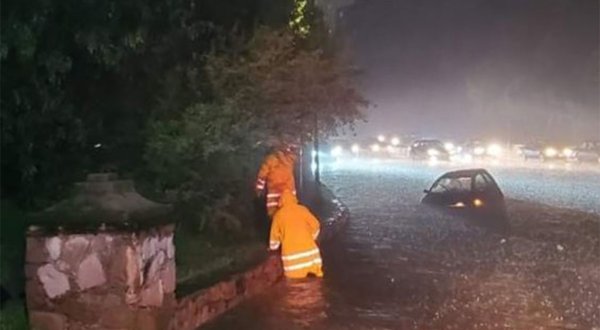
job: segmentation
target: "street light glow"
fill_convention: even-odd
[[[377,138],[379,142],[385,142],[386,139],[384,135],[379,135]]]
[[[400,144],[400,142],[399,138],[395,137],[391,139],[391,144],[394,146],[396,146]]]

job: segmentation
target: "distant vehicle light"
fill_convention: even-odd
[[[491,156],[496,157],[501,156],[503,152],[503,148],[498,144],[490,144],[487,149],[487,154]]]
[[[544,150],[544,155],[547,157],[556,157],[558,155],[558,151],[554,148],[553,147],[549,147]]]
[[[574,156],[574,151],[572,149],[568,148],[564,148],[562,152],[565,157],[570,157]]]
[[[356,154],[359,153],[360,149],[359,145],[357,144],[353,144],[351,147],[351,149],[352,153]]]
[[[388,145],[386,148],[387,151],[391,153],[392,152],[394,151],[394,147],[392,145]]]
[[[385,142],[386,139],[384,135],[379,135],[377,138],[379,142]]]
[[[335,157],[337,157],[341,156],[343,152],[343,148],[340,146],[335,146],[331,151],[331,155]]]
[[[391,144],[394,146],[396,146],[400,144],[400,142],[399,138],[395,137],[391,139]]]
[[[380,146],[378,144],[375,144],[371,145],[371,150],[374,152],[379,152],[380,150]]]
[[[437,157],[439,155],[439,151],[435,149],[432,148],[427,150],[427,154],[431,157]]]
[[[473,200],[473,204],[475,207],[479,207],[483,206],[484,203],[483,202],[481,199],[475,199]]]
[[[446,142],[444,145],[444,148],[449,152],[451,152],[455,150],[455,148],[454,144],[450,142]]]
[[[485,149],[486,148],[482,147],[479,146],[474,148],[473,153],[478,156],[483,155],[485,153]]]
[[[438,164],[438,157],[436,156],[430,156],[428,161],[428,165],[430,166],[434,166]]]
[[[462,202],[457,202],[457,203],[450,205],[450,207],[457,208],[461,208],[465,207],[465,204]]]

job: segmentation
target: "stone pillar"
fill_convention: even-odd
[[[26,272],[26,293],[31,329],[163,329],[167,327],[175,309],[175,268],[174,225],[168,222],[169,212],[167,206],[151,202],[136,193],[131,181],[117,181],[115,175],[88,175],[88,181],[78,184],[79,192],[76,197],[60,203],[35,217],[35,225],[30,227],[27,235]]]

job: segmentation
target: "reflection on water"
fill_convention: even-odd
[[[305,327],[309,327],[325,319],[327,306],[324,295],[323,281],[320,279],[312,279],[293,281],[286,281],[283,289],[285,293],[283,297],[281,309],[284,314],[288,314],[298,325]]]
[[[327,329],[323,324],[327,317],[328,304],[325,292],[326,284],[322,278],[310,278],[301,280],[285,280],[268,291],[251,298],[246,302],[237,307],[234,311],[227,313],[214,322],[202,329],[242,329],[247,330],[282,329],[286,330],[305,329]]]

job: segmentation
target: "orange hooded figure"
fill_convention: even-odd
[[[282,195],[280,202],[280,209],[276,212],[271,226],[270,239],[270,250],[277,250],[281,245],[281,255],[285,276],[289,278],[302,278],[311,273],[319,277],[323,276],[320,251],[315,241],[319,233],[320,227],[320,223],[307,208],[299,204],[295,195],[287,189]]]
[[[280,150],[267,156],[260,169],[257,177],[256,186],[256,190],[258,195],[262,194],[266,187],[267,193],[266,204],[268,215],[272,218],[278,207],[280,196],[286,190],[290,190],[294,195],[296,192],[294,173],[294,165],[296,160],[296,156],[291,147],[289,147],[284,150]]]

